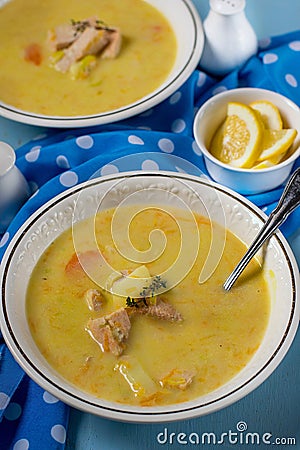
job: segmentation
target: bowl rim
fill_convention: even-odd
[[[287,241],[280,231],[273,236],[285,255],[292,281],[291,291],[292,299],[288,322],[285,327],[285,331],[278,346],[262,367],[256,368],[250,379],[232,389],[224,395],[200,405],[187,405],[191,402],[144,410],[140,407],[131,407],[126,404],[126,410],[122,410],[122,405],[100,399],[101,404],[97,403],[95,398],[86,393],[75,388],[76,394],[69,383],[64,387],[54,380],[49,373],[44,374],[26,354],[15,335],[9,319],[5,301],[5,289],[6,281],[9,275],[11,261],[20,243],[32,225],[42,217],[53,207],[68,197],[73,195],[87,187],[112,180],[142,177],[155,177],[174,178],[186,181],[190,181],[209,186],[226,195],[234,198],[253,213],[263,223],[267,218],[266,214],[246,198],[226,187],[202,177],[179,173],[163,171],[157,173],[142,171],[138,172],[123,172],[116,174],[99,177],[79,184],[62,192],[37,209],[19,228],[8,245],[2,259],[0,269],[0,291],[2,295],[0,310],[0,324],[4,339],[13,356],[25,372],[40,386],[67,404],[80,410],[110,419],[127,422],[146,423],[169,422],[197,417],[217,411],[226,407],[239,400],[262,384],[273,372],[280,363],[288,351],[297,331],[299,316],[299,275],[297,262]],[[168,407],[175,408],[167,412]]]
[[[300,109],[298,105],[287,97],[277,92],[268,89],[252,87],[247,87],[243,88],[238,88],[230,89],[218,93],[206,100],[196,113],[193,125],[193,132],[195,140],[200,150],[205,157],[215,164],[229,171],[242,174],[261,174],[273,172],[292,164],[300,155],[300,146],[285,160],[271,167],[255,170],[252,168],[238,168],[222,162],[212,155],[204,144],[202,138],[199,134],[198,129],[201,118],[210,104],[214,102],[235,94],[244,92],[247,93],[257,92],[266,93],[266,95],[273,95],[286,103],[299,113],[299,121],[300,119]]]
[[[142,113],[151,108],[157,105],[174,93],[189,77],[197,65],[202,53],[204,45],[204,33],[201,18],[192,0],[174,0],[184,6],[187,16],[192,21],[193,27],[193,35],[190,44],[191,48],[189,54],[184,55],[185,59],[181,62],[180,69],[177,69],[172,76],[168,75],[165,80],[153,91],[136,101],[119,108],[94,114],[81,116],[58,116],[46,115],[19,109],[0,100],[0,116],[17,122],[44,127],[61,128],[82,127],[109,124],[118,121],[123,120]],[[146,0],[151,6],[155,3],[155,7],[160,11],[157,0]],[[168,21],[168,16],[165,16]]]

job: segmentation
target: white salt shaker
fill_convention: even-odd
[[[16,159],[16,155],[12,147],[7,143],[0,141],[0,233],[4,232],[15,215],[28,198],[30,194],[30,190],[27,181],[15,164]]]
[[[246,4],[246,0],[210,0],[210,10],[203,24],[205,35],[205,43],[203,53],[200,62],[200,68],[213,75],[222,76],[239,67],[257,52],[257,37],[244,12]]]

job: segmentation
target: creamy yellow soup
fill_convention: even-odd
[[[1,63],[0,80],[0,101],[23,110],[47,115],[66,116],[90,115],[122,107],[138,100],[156,89],[166,78],[174,63],[177,45],[174,33],[168,21],[158,10],[142,0],[91,0],[87,2],[79,0],[12,0],[0,8],[0,59]],[[98,59],[96,66],[86,79],[71,80],[69,74],[56,71],[50,64],[50,56],[47,40],[48,31],[72,20],[83,20],[95,16],[110,26],[120,28],[123,39],[119,55],[114,59]],[[24,59],[26,48],[34,43],[40,45],[42,58],[39,65]]]
[[[224,252],[219,263],[206,283],[198,284],[199,274],[209,250],[212,234],[211,223],[205,218],[195,214],[195,221],[200,237],[196,260],[189,271],[183,266],[184,277],[175,287],[169,286],[166,278],[166,291],[159,295],[160,299],[174,308],[182,320],[169,321],[136,313],[135,308],[144,306],[125,306],[129,312],[131,328],[122,353],[118,356],[103,350],[88,331],[89,320],[106,316],[116,310],[115,296],[95,284],[80,267],[75,255],[73,236],[71,230],[66,231],[49,246],[36,265],[29,284],[27,295],[27,313],[29,325],[35,342],[46,359],[64,378],[79,388],[100,398],[121,403],[146,406],[171,404],[187,401],[215,390],[236,375],[249,361],[259,346],[267,325],[270,305],[268,287],[258,263],[253,260],[231,291],[227,292],[221,286],[245,250],[244,244],[234,235],[227,230]],[[129,236],[135,248],[145,252],[149,247],[149,232],[157,227],[164,231],[167,241],[164,253],[158,258],[144,265],[152,276],[164,273],[176,260],[176,256],[180,250],[180,231],[176,221],[181,218],[192,231],[193,222],[182,210],[174,210],[171,215],[153,207],[135,216],[129,228]],[[104,258],[114,270],[136,270],[141,264],[130,261],[117,251],[111,233],[111,226],[114,209],[97,213],[95,231],[99,248]],[[88,237],[91,222],[87,220],[76,224],[76,241],[81,243],[81,250],[87,261],[93,254],[89,249],[90,241]],[[91,289],[101,290],[104,301],[97,310],[90,310],[84,295]],[[222,240],[224,236],[223,229],[215,224],[213,231],[213,239]],[[124,218],[130,213],[130,207],[123,207]],[[184,384],[186,373],[190,377],[189,382]],[[179,280],[183,273],[178,273]],[[124,306],[125,298],[121,297]]]

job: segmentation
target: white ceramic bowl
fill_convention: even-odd
[[[10,105],[4,103],[0,101],[0,115],[9,119],[28,124],[46,127],[82,127],[110,123],[128,118],[141,113],[148,109],[153,107],[164,100],[176,91],[187,79],[196,67],[200,59],[202,53],[204,42],[204,35],[201,20],[192,0],[144,0],[148,3],[153,6],[158,10],[166,17],[173,29],[177,40],[177,54],[173,67],[163,83],[157,89],[135,102],[114,110],[92,115],[71,117],[52,116],[48,116],[20,110]],[[0,8],[8,1],[6,0],[0,0]]]
[[[225,91],[212,97],[203,104],[196,115],[194,122],[194,136],[197,144],[202,152],[207,170],[213,180],[238,192],[244,194],[255,194],[271,190],[279,186],[286,181],[291,171],[295,161],[300,154],[300,110],[298,106],[287,98],[275,92],[258,88],[238,88],[231,90]],[[220,161],[211,154],[209,150],[209,145],[214,134],[217,129],[224,120],[226,116],[228,102],[233,101],[239,102],[247,104],[256,100],[268,100],[278,107],[282,117],[285,128],[295,128],[298,133],[291,150],[295,150],[289,158],[273,167],[259,170],[234,168]]]
[[[108,418],[125,421],[144,422],[160,422],[191,418],[216,411],[237,401],[260,385],[275,369],[284,357],[292,342],[297,328],[299,317],[299,274],[297,264],[289,246],[279,231],[270,240],[265,253],[264,270],[270,287],[271,305],[270,317],[265,335],[259,348],[245,368],[226,384],[212,392],[189,402],[161,407],[134,407],[98,399],[76,388],[59,375],[47,362],[38,349],[31,335],[27,321],[25,303],[26,290],[33,269],[38,259],[51,242],[72,225],[73,221],[78,221],[94,215],[100,203],[104,201],[105,207],[116,207],[131,194],[138,195],[139,201],[141,191],[144,201],[153,205],[154,200],[160,207],[174,199],[174,195],[193,209],[224,225],[249,246],[266,219],[265,214],[247,200],[227,188],[208,181],[207,179],[169,172],[154,173],[136,172],[129,172],[121,174],[97,178],[77,186],[62,193],[44,205],[29,218],[14,236],[5,253],[0,267],[0,290],[1,296],[0,325],[5,340],[16,360],[33,380],[64,402],[84,411]],[[267,277],[272,272],[271,280]]]

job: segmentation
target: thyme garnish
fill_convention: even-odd
[[[166,281],[161,279],[161,276],[156,275],[152,280],[152,281],[149,286],[143,287],[142,291],[140,293],[140,297],[138,298],[133,298],[129,296],[127,297],[126,302],[126,306],[129,307],[134,307],[138,308],[142,302],[144,306],[148,306],[147,300],[146,299],[150,297],[154,297],[155,296],[157,291],[161,288],[166,288]]]
[[[150,285],[146,287],[145,286],[141,292],[140,291],[140,296],[145,297],[153,297],[158,290],[163,287],[164,288],[166,288],[166,281],[161,279],[161,276],[158,275],[154,277]]]
[[[87,20],[81,20],[77,21],[73,19],[71,19],[71,24],[74,29],[74,37],[77,37],[77,35],[84,32],[86,28],[91,27],[91,23]],[[113,31],[113,29],[108,26],[104,21],[97,19],[96,18],[96,23],[94,27],[95,29],[102,30]]]
[[[148,305],[147,301],[145,297],[136,299],[132,298],[129,295],[126,300],[126,306],[129,307],[134,307],[138,308],[141,303],[143,303],[144,306],[148,306]]]
[[[71,19],[71,24],[74,29],[74,37],[76,37],[79,33],[83,33],[87,27],[91,26],[90,25],[89,21],[85,20],[81,21],[77,21],[73,19]]]
[[[109,31],[113,31],[113,29],[108,26],[104,21],[98,19],[96,20],[96,24],[95,28],[97,29],[101,29]]]

